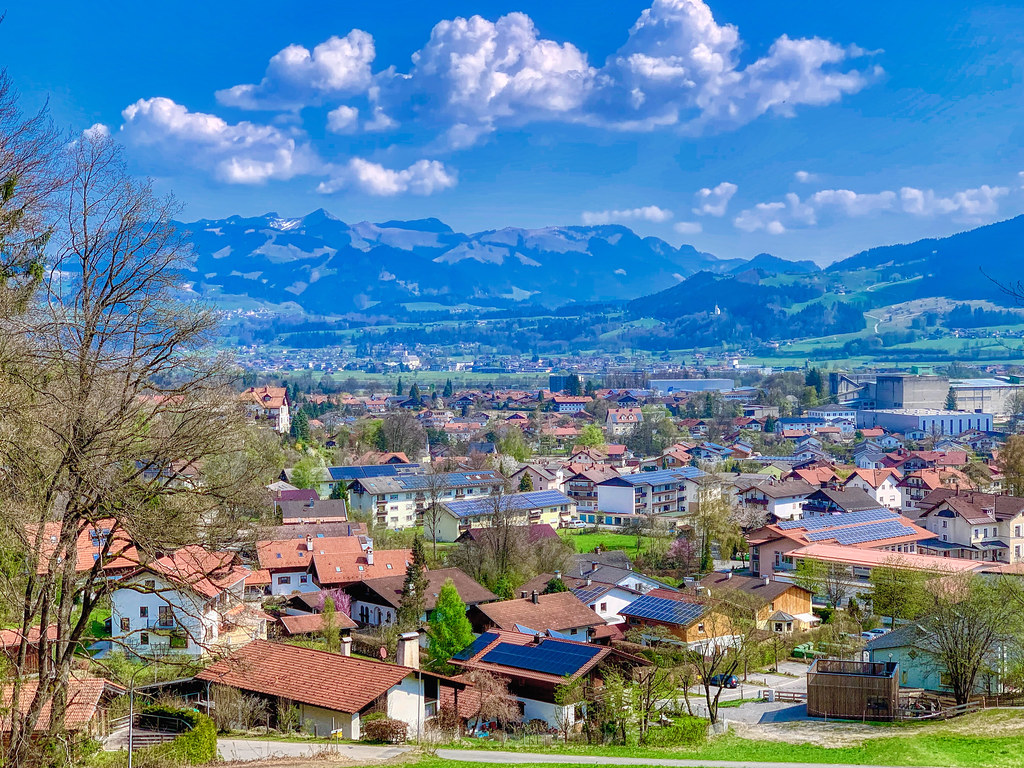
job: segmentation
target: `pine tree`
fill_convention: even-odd
[[[309,441],[310,435],[309,419],[304,410],[299,409],[292,418],[290,430],[292,437],[296,440],[305,443]]]
[[[524,471],[520,480],[518,490],[521,492],[529,492],[534,490],[534,486],[532,477],[528,471]]]
[[[419,403],[421,395],[418,385],[414,382],[410,388],[409,393],[409,398],[416,403]]]
[[[945,410],[954,411],[958,410],[956,393],[954,388],[950,387],[947,394],[945,402]]]
[[[448,667],[447,662],[457,653],[471,644],[474,638],[471,625],[466,615],[466,608],[452,580],[448,578],[439,592],[436,605],[431,615],[429,626],[428,649],[434,668],[445,672]]]
[[[446,380],[446,383],[443,390],[443,398],[449,398],[453,396],[453,385],[450,378]]]
[[[397,382],[395,394],[399,396],[403,395],[404,389],[401,377],[399,377]]]
[[[425,602],[428,583],[425,552],[422,537],[416,535],[412,547],[412,557],[406,573],[397,614],[398,629],[403,632],[415,630],[419,624],[421,616],[425,611]]]

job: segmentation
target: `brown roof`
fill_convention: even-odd
[[[768,603],[780,596],[791,589],[806,590],[792,583],[771,579],[765,584],[764,578],[731,574],[727,573],[713,572],[702,579],[700,583],[714,592],[730,590],[750,595],[764,603]]]
[[[198,679],[346,713],[356,713],[372,703],[414,671],[410,668],[386,663],[343,656],[335,653],[260,640],[255,640],[228,657],[215,663],[196,675]]]
[[[70,678],[67,687],[67,707],[65,715],[65,728],[70,731],[79,731],[87,727],[96,714],[104,693],[110,694],[123,693],[125,688],[101,678]],[[19,712],[26,714],[37,691],[38,681],[30,679],[24,681],[19,697]],[[51,710],[51,703],[47,702],[43,706],[35,728],[36,731],[46,730],[49,726]],[[10,704],[13,692],[13,685],[5,684],[0,691],[0,700],[6,712],[10,709]],[[6,731],[9,722],[5,717],[2,728]]]
[[[944,487],[933,490],[922,499],[920,506],[927,511],[922,516],[929,514],[944,502],[966,519],[980,522],[996,520],[1009,520],[1024,512],[1024,498],[997,494],[989,494]]]
[[[604,620],[570,592],[562,592],[543,595],[538,595],[538,602],[534,603],[532,597],[514,599],[475,606],[474,611],[478,611],[491,624],[501,629],[514,630],[516,624],[538,631],[559,630],[588,626],[598,626],[604,624]]]
[[[429,611],[435,607],[440,590],[447,580],[451,579],[463,602],[468,606],[497,600],[497,596],[474,580],[458,568],[445,568],[430,571],[426,573],[428,584],[425,599],[425,608]],[[361,583],[364,589],[369,590],[397,609],[399,605],[405,578],[404,574],[366,579]]]
[[[321,499],[309,500],[299,499],[278,501],[277,505],[281,513],[283,522],[315,521],[319,520],[335,522],[347,522],[347,513],[344,499]]]
[[[319,584],[324,586],[335,585],[343,585],[377,577],[393,575],[404,576],[408,565],[412,558],[412,552],[408,549],[377,551],[373,553],[373,565],[369,564],[365,553],[315,553],[313,559],[313,571]]]
[[[868,483],[869,486],[875,489],[879,488],[886,480],[891,478],[894,483],[898,483],[901,477],[900,473],[893,468],[877,469],[868,469],[858,468],[850,475],[844,483],[844,486],[849,484],[851,480],[858,477]]]
[[[745,488],[743,492],[752,489],[762,493],[767,497],[775,499],[803,496],[809,495],[819,488],[802,479],[793,479],[775,483],[771,482],[767,475],[764,482],[757,483]]]
[[[198,545],[189,545],[149,563],[143,570],[165,577],[173,584],[188,587],[197,593],[208,598],[215,597],[228,588],[246,579],[250,572],[249,569],[236,563],[236,554],[224,552],[211,552]]]
[[[281,616],[279,620],[286,635],[310,634],[322,632],[324,628],[323,613],[306,614],[291,616]],[[335,612],[335,624],[340,629],[352,629],[358,625],[348,616],[339,612]]]
[[[310,567],[313,556],[321,553],[326,554],[344,553],[352,555],[361,553],[362,549],[358,538],[354,536],[341,536],[320,538],[312,537],[310,542],[305,538],[295,538],[261,541],[257,541],[257,554],[261,568],[271,570],[285,568]]]

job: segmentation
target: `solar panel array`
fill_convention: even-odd
[[[684,626],[688,625],[705,613],[707,607],[698,603],[693,603],[657,597],[649,595],[644,595],[620,610],[620,614]]]
[[[370,465],[329,467],[328,471],[333,481],[343,480],[347,481],[364,478],[395,476],[414,471],[419,471],[420,464],[404,464],[400,465],[390,464],[383,465]]]
[[[835,539],[839,544],[848,545],[890,538],[913,535],[914,531],[899,521],[885,521],[847,528],[833,530],[810,532],[807,537],[809,541],[818,541]]]
[[[502,510],[510,512],[573,504],[572,500],[563,493],[553,490],[538,491],[507,495],[501,498],[500,502]],[[495,498],[484,495],[479,498],[445,502],[444,506],[454,515],[458,517],[467,517],[479,515],[489,515],[494,513],[496,503]]]
[[[580,644],[547,639],[538,644],[522,646],[509,643],[500,643],[483,657],[481,661],[532,671],[560,676],[573,675],[602,651],[601,646]]]
[[[786,521],[778,523],[779,528],[786,530],[800,529],[811,531],[823,528],[878,521],[890,518],[898,517],[898,514],[890,510],[882,508],[877,508],[833,515],[806,518],[799,520]]]
[[[484,648],[499,637],[496,633],[486,632],[478,637],[468,646],[453,656],[454,659],[463,660],[463,661],[471,658],[484,649]]]
[[[622,476],[622,479],[633,485],[647,484],[654,485],[660,485],[703,477],[705,473],[700,469],[693,467],[683,467],[683,468],[634,473]]]

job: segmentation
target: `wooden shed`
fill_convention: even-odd
[[[899,689],[898,663],[827,659],[816,659],[807,671],[807,712],[809,716],[849,719],[894,720],[897,714]]]

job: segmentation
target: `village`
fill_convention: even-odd
[[[99,518],[81,527],[69,548],[79,577],[92,574],[95,590],[77,671],[68,682],[68,731],[118,753],[156,749],[199,727],[179,712],[201,712],[223,734],[253,738],[294,734],[313,742],[456,743],[463,737],[528,743],[689,744],[737,723],[942,719],[1021,700],[1019,602],[1024,592],[1024,438],[1013,433],[1024,386],[997,379],[957,381],[903,374],[854,377],[808,370],[798,377],[800,395],[768,406],[764,390],[706,378],[650,381],[649,388],[606,389],[564,374],[540,391],[421,391],[413,380],[405,393],[316,394],[288,387],[254,386],[236,396],[250,428],[281,447],[279,475],[263,477],[263,494],[236,531],[210,547],[204,535],[170,550],[153,551],[116,520]],[[45,666],[59,628],[0,631],[8,665],[26,672]],[[49,522],[39,530],[41,570],[52,564],[63,530]],[[198,465],[167,468],[171,487],[205,483]]]

